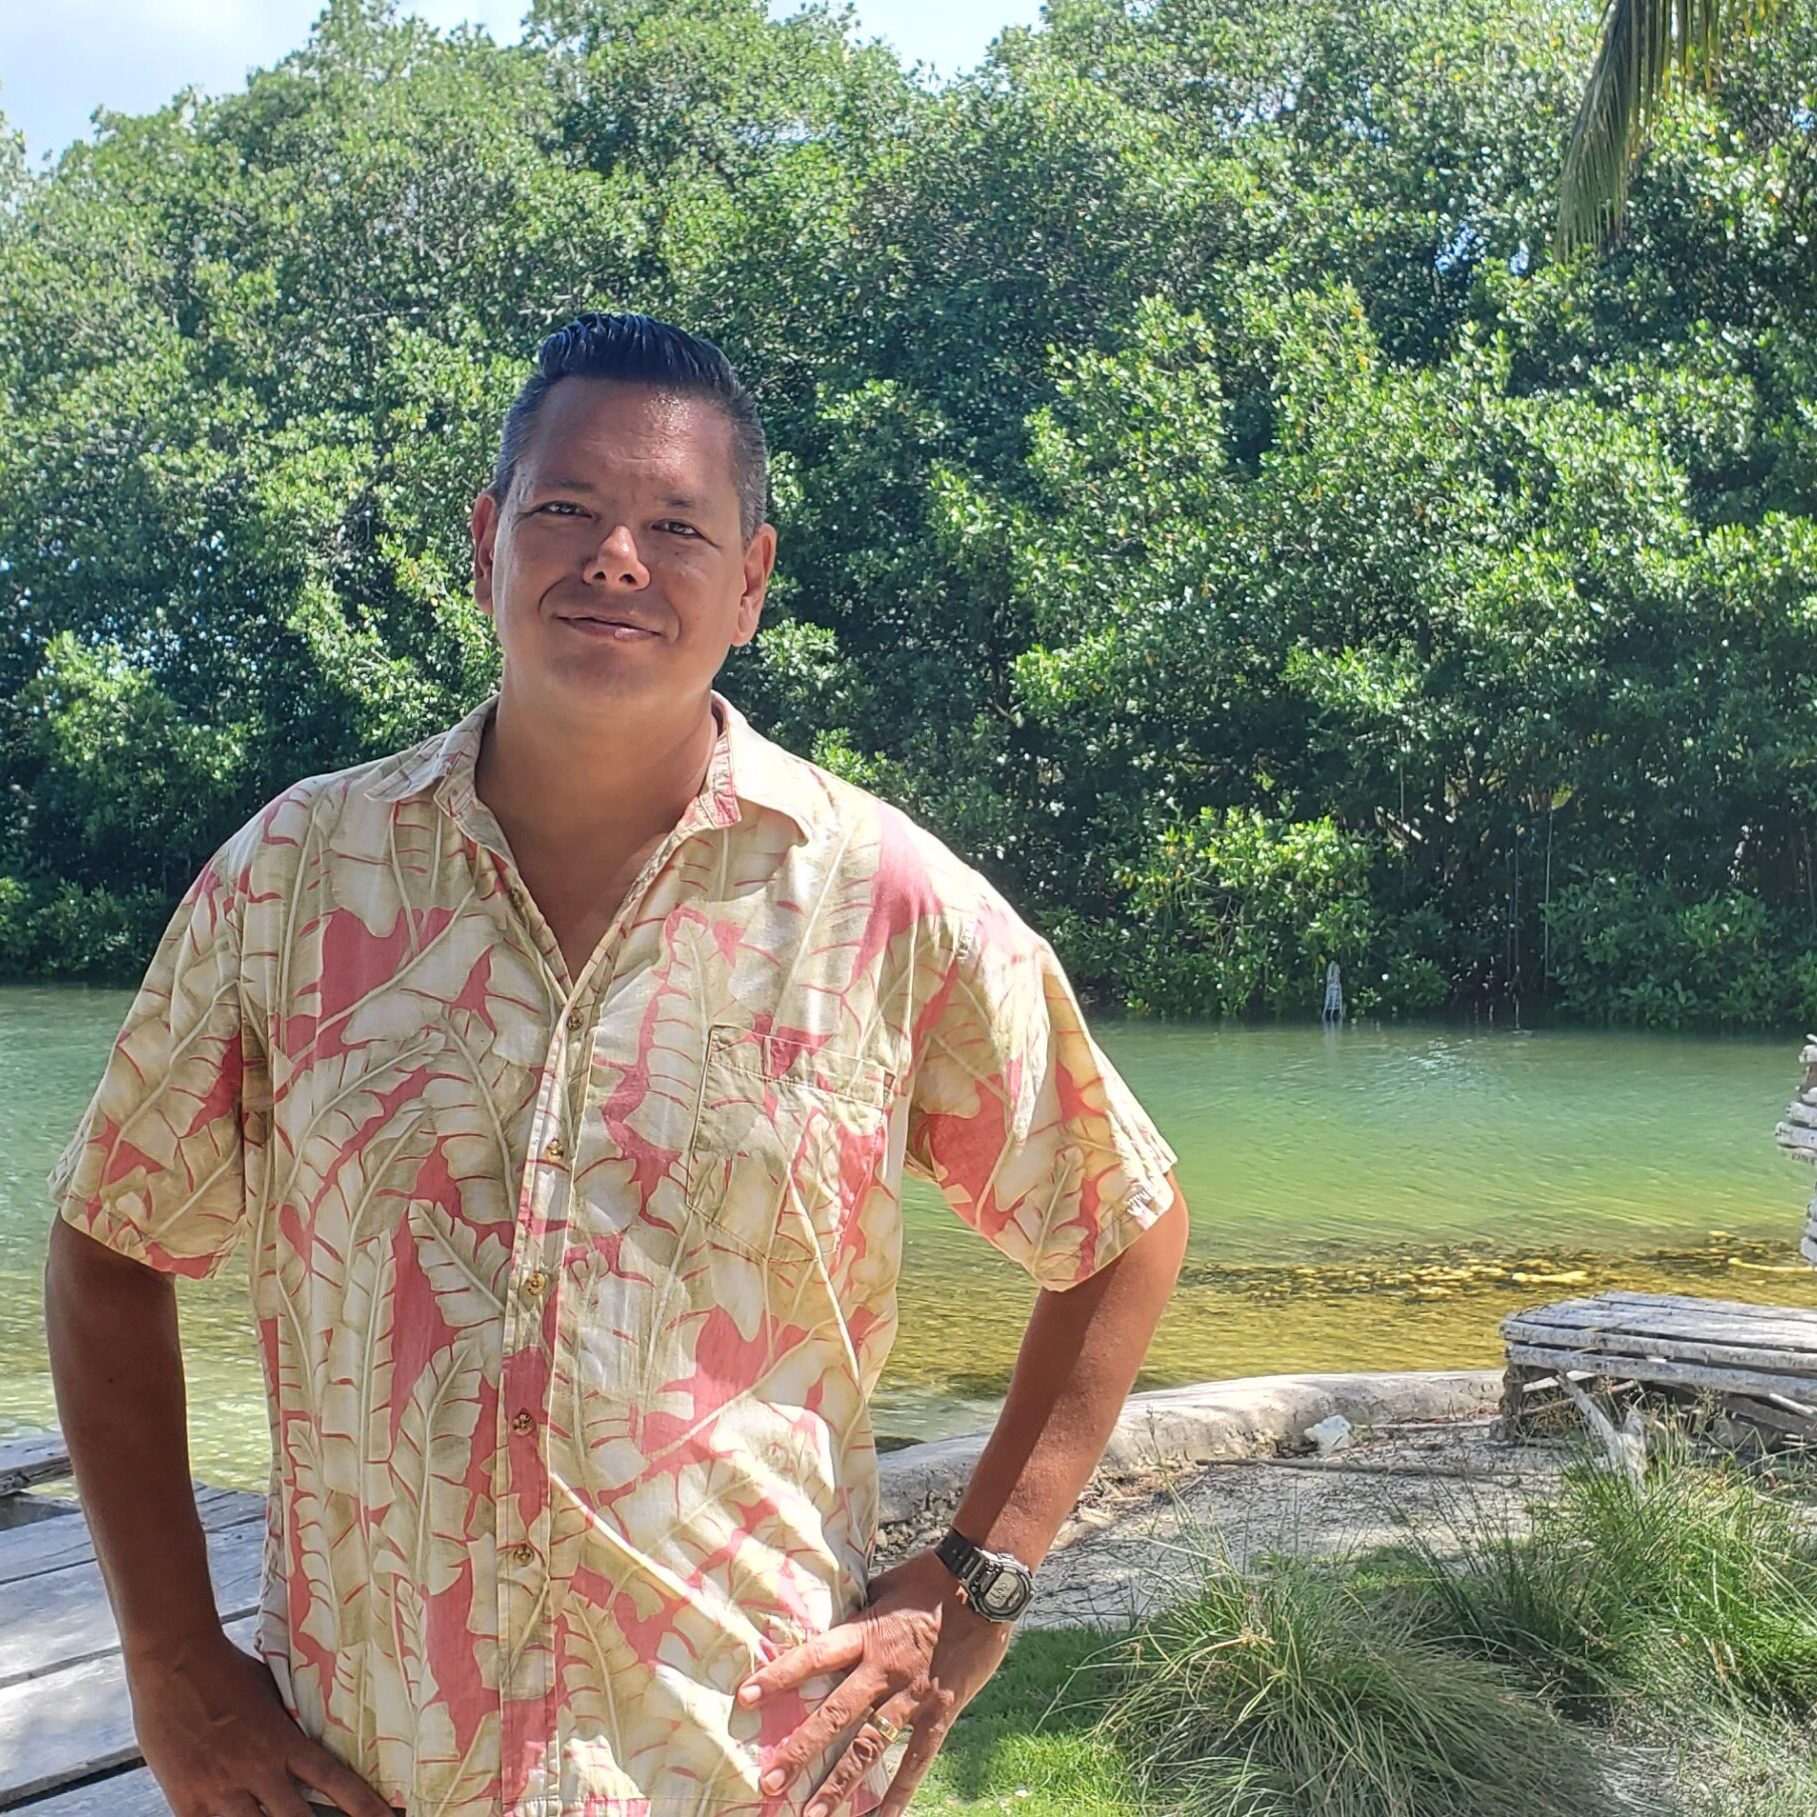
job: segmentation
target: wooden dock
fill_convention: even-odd
[[[1609,1290],[1590,1299],[1567,1301],[1511,1315],[1502,1321],[1507,1361],[1505,1417],[1509,1432],[1518,1433],[1544,1421],[1570,1390],[1661,1392],[1679,1400],[1703,1400],[1780,1441],[1817,1444],[1817,1312],[1771,1305]]]
[[[69,1459],[55,1436],[0,1442],[0,1812],[27,1807],[31,1817],[169,1817],[169,1808],[135,1744],[119,1641],[85,1522],[72,1499],[25,1493],[28,1488],[68,1481]],[[250,1648],[259,1598],[265,1499],[258,1494],[196,1485],[217,1603],[231,1639]]]

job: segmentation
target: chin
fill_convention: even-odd
[[[595,651],[568,653],[519,672],[529,686],[521,690],[526,694],[560,699],[567,705],[606,700],[652,702],[678,697],[692,691],[687,683],[668,670],[668,665],[644,661],[653,652],[604,646]]]

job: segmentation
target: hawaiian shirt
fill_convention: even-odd
[[[1167,1209],[1174,1156],[1091,1039],[1056,957],[985,880],[899,811],[764,739],[717,694],[720,733],[700,791],[642,872],[586,966],[573,978],[473,781],[491,698],[453,728],[386,759],[297,783],[229,839],[192,885],[165,933],[84,1120],[50,1178],[60,1217],[112,1248],[173,1275],[212,1276],[245,1237],[274,1449],[257,1644],[295,1721],[413,1817],[729,1817],[799,1810],[845,1737],[781,1798],[759,1792],[760,1762],[838,1682],[831,1674],[745,1710],[733,1693],[757,1666],[863,1608],[878,1511],[876,1453],[866,1409],[895,1336],[903,1172],[931,1178],[960,1218],[1048,1289],[1066,1289],[1103,1267]],[[889,1784],[880,1762],[853,1801],[869,1812]]]

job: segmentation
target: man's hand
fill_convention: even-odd
[[[128,1667],[135,1730],[142,1752],[175,1817],[312,1817],[302,1786],[352,1817],[392,1817],[391,1807],[360,1776],[308,1736],[288,1716],[268,1666],[218,1634]]]
[[[1039,1565],[1099,1460],[1176,1279],[1187,1237],[1187,1208],[1170,1173],[1171,1204],[1155,1223],[1082,1283],[1064,1291],[1042,1290],[1026,1331],[1008,1394],[952,1522],[978,1543]],[[963,1604],[955,1578],[929,1549],[870,1579],[867,1606],[854,1618],[784,1653],[755,1672],[737,1694],[741,1707],[751,1708],[769,1691],[793,1687],[823,1672],[845,1670],[848,1675],[764,1762],[759,1781],[766,1794],[781,1792],[842,1733],[873,1713],[909,1733],[906,1754],[875,1817],[900,1817],[957,1716],[997,1668],[1009,1647],[1010,1624],[993,1622]],[[806,1806],[806,1817],[832,1817],[887,1745],[874,1729],[861,1726]]]
[[[930,1549],[913,1555],[869,1580],[867,1605],[857,1616],[779,1655],[751,1676],[737,1696],[742,1707],[751,1708],[768,1692],[789,1688],[822,1673],[848,1669],[848,1675],[765,1761],[760,1784],[769,1795],[784,1791],[839,1733],[874,1713],[906,1732],[906,1752],[876,1817],[900,1817],[958,1714],[997,1669],[1009,1646],[1012,1624],[991,1621],[964,1604],[955,1578]],[[833,1817],[886,1746],[874,1728],[861,1727],[806,1805],[806,1817]]]

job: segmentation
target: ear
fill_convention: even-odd
[[[748,644],[755,635],[776,558],[777,538],[774,526],[766,522],[758,527],[743,553],[743,586],[738,605],[735,630],[730,642],[734,647]]]
[[[487,616],[492,616],[494,607],[493,590],[494,551],[499,515],[497,502],[489,491],[481,491],[474,501],[471,514],[470,529],[473,541],[473,592],[476,603]]]

